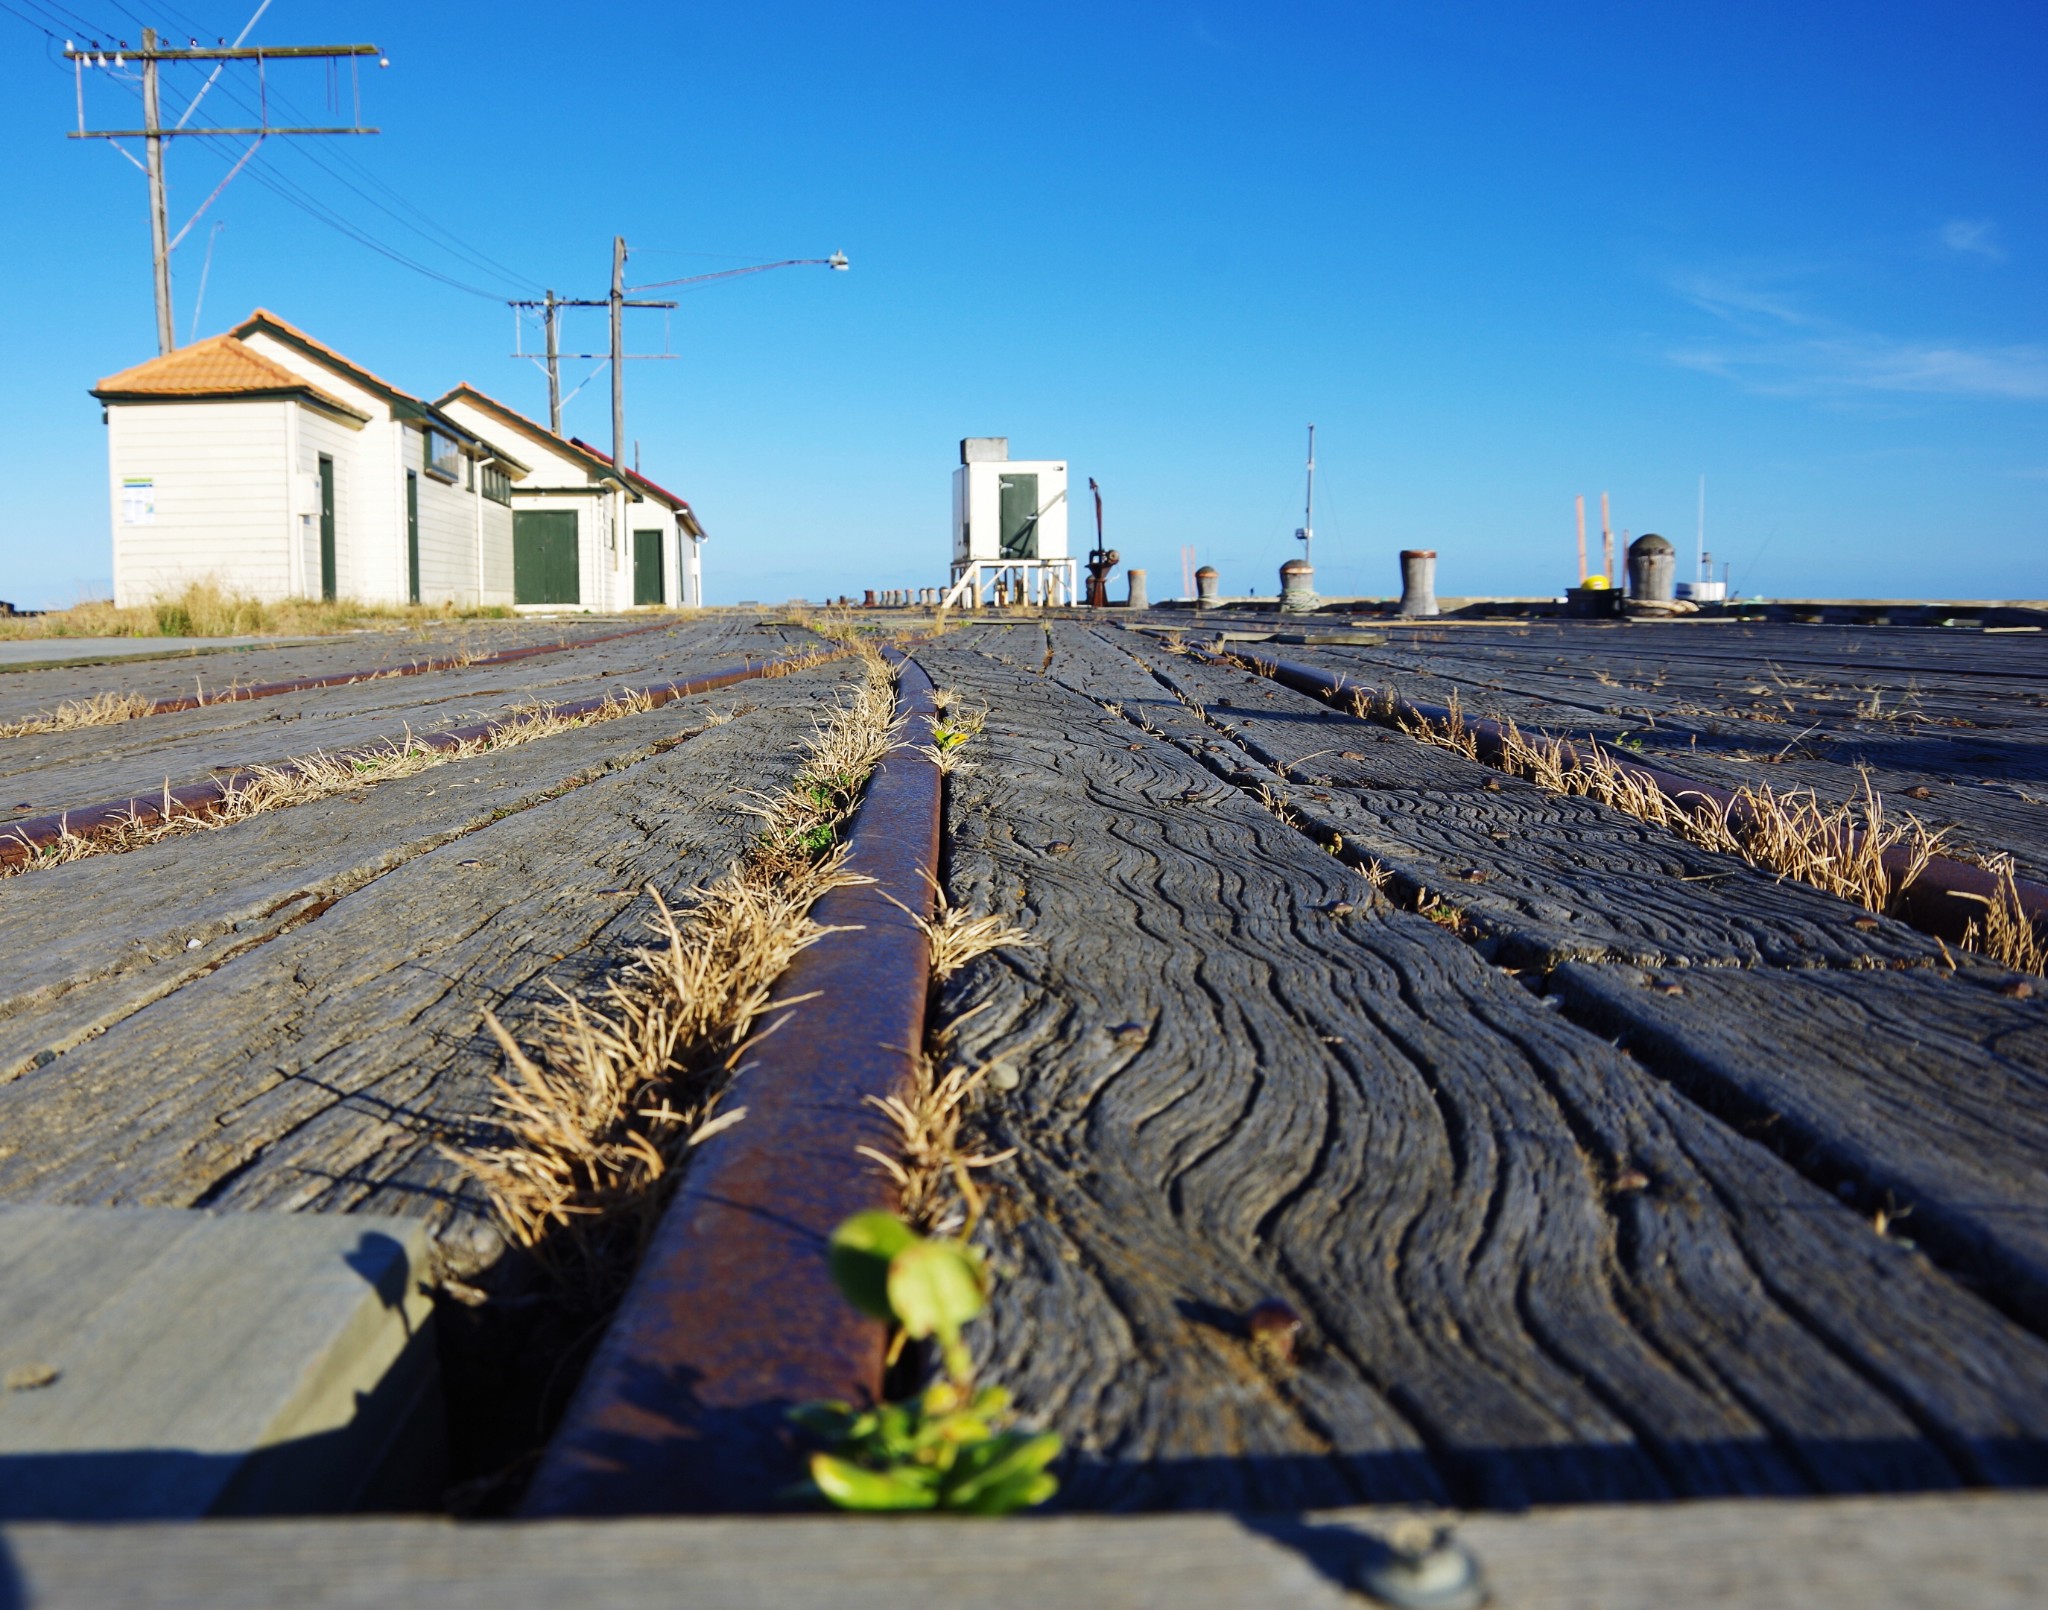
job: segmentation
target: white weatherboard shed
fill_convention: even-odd
[[[1013,600],[1052,603],[1075,599],[1076,565],[1068,550],[1067,464],[1063,461],[1009,459],[1007,437],[962,439],[960,464],[953,474],[952,564],[947,603],[978,602],[999,576],[1009,579]]]
[[[260,308],[232,330],[111,376],[94,388],[107,423],[116,603],[143,605],[193,582],[208,580],[267,601],[296,596],[487,605],[513,602],[512,484],[531,473],[522,461]]]
[[[701,550],[705,534],[688,502],[633,470],[613,467],[608,457],[589,444],[557,434],[465,383],[440,398],[435,406],[484,442],[519,456],[533,467],[512,489],[514,529],[514,601],[521,609],[579,607],[605,612],[637,606],[697,606],[703,604]]]

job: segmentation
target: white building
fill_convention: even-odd
[[[607,456],[581,440],[561,436],[465,383],[440,398],[435,406],[492,448],[515,454],[532,465],[531,473],[512,485],[515,601],[523,608],[578,606],[604,612],[642,605],[702,605],[701,547],[705,534],[688,502],[634,471],[613,466]]]
[[[701,603],[700,526],[686,501],[632,471],[618,471],[588,445],[557,436],[466,386],[434,404],[400,390],[260,308],[234,329],[109,377],[94,388],[107,422],[116,602],[143,605],[203,579],[267,601],[290,597],[617,610],[639,603]]]
[[[512,481],[529,473],[517,459],[495,450],[428,404],[354,364],[276,316],[260,309],[227,335],[210,338],[109,377],[94,388],[107,423],[116,602],[145,603],[197,581],[210,579],[263,600],[314,596],[477,605],[512,602]]]
[[[960,464],[953,474],[953,529],[950,604],[969,598],[978,603],[999,576],[1007,579],[1013,601],[1072,602],[1076,594],[1076,564],[1068,550],[1067,466],[1064,461],[1009,459],[1007,437],[962,439]]]

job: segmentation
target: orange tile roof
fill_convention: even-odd
[[[209,338],[106,377],[93,390],[94,395],[177,397],[198,398],[287,392],[309,394],[324,404],[361,420],[363,414],[307,383],[303,377],[253,350],[232,334]]]

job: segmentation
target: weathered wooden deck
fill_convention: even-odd
[[[989,716],[946,787],[943,877],[952,903],[1010,916],[1032,939],[976,961],[939,990],[931,1029],[957,1061],[990,1069],[979,1121],[992,1146],[1014,1147],[985,1236],[1001,1282],[973,1345],[1033,1423],[1066,1438],[1060,1509],[1264,1511],[1417,1503],[1474,1511],[1745,1497],[1792,1516],[1817,1495],[1927,1494],[2048,1483],[2048,994],[1926,936],[1579,798],[1560,797],[1115,622],[970,620],[914,652],[934,680]],[[486,1125],[496,1056],[481,1017],[530,1018],[547,981],[592,984],[642,938],[647,885],[678,892],[730,866],[751,834],[750,798],[787,780],[815,714],[854,673],[829,663],[136,850],[0,880],[0,1201],[392,1214],[425,1221],[446,1278],[472,1280],[502,1251],[481,1202],[435,1142]],[[1390,630],[1383,645],[1289,648],[1289,656],[1547,730],[1627,740],[1694,777],[1853,794],[1860,774],[1971,849],[2048,868],[2048,643],[2038,636],[1807,626],[1554,624]],[[64,809],[239,765],[462,724],[531,700],[581,698],[813,643],[801,628],[725,616],[498,667],[462,667],[0,742],[0,788],[13,815]],[[182,691],[157,661],[0,677],[0,719],[108,689]],[[245,682],[390,663],[389,643],[266,651]],[[1248,1346],[1245,1313],[1278,1298],[1306,1324],[1292,1363]],[[60,1533],[9,1539],[50,1581],[91,1579]],[[1079,1520],[1021,1524],[1104,1559]],[[437,1559],[432,1532],[392,1533],[393,1558]],[[527,624],[471,652],[537,640]],[[1509,1603],[1578,1602],[1537,1586]]]

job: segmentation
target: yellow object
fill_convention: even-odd
[[[1610,589],[1613,585],[1609,578],[1603,575],[1593,575],[1587,577],[1580,585],[1586,589]]]

